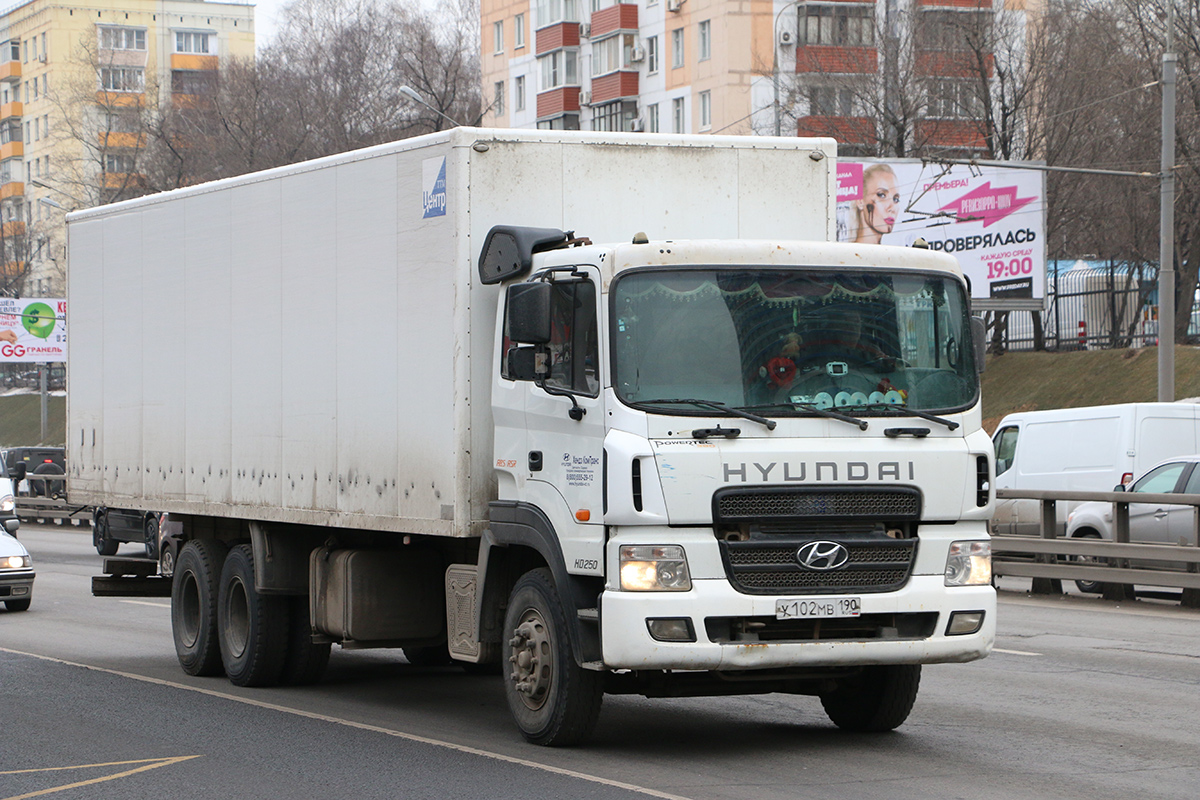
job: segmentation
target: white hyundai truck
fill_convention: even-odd
[[[924,663],[972,661],[989,653],[996,628],[987,525],[993,506],[991,441],[981,428],[978,335],[965,282],[953,258],[927,249],[833,244],[836,145],[830,140],[461,129],[70,214],[69,494],[72,502],[167,512],[160,571],[110,558],[95,594],[170,593],[175,650],[185,671],[252,687],[313,682],[322,675],[332,648],[400,647],[409,660],[502,672],[509,705],[524,738],[543,745],[577,744],[592,732],[604,693],[693,696],[780,692],[816,696],[835,725],[860,732],[894,729],[909,716]]]

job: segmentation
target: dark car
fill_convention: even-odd
[[[7,470],[11,470],[16,463],[24,463],[26,471],[25,479],[17,488],[18,494],[39,497],[65,497],[65,481],[51,476],[65,476],[65,449],[60,447],[34,446],[11,447],[3,450],[3,460]]]
[[[162,519],[162,512],[103,507],[96,507],[93,512],[93,543],[98,553],[103,556],[115,555],[120,544],[124,542],[134,542],[143,544],[147,558],[157,560],[159,551],[159,530]]]

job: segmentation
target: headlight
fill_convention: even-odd
[[[625,545],[620,547],[620,567],[621,589],[625,591],[689,591],[691,584],[684,549],[680,546]]]
[[[27,555],[23,556],[14,556],[0,557],[0,568],[13,570],[29,568],[32,566],[31,557]]]
[[[966,541],[951,543],[945,569],[945,586],[987,585],[991,583],[992,578],[990,541]]]
[[[13,495],[4,495],[0,500],[0,512],[11,512],[15,510],[15,501]]]

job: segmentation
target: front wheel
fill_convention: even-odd
[[[1075,580],[1075,585],[1081,593],[1098,594],[1103,591],[1103,583],[1098,581]],[[1081,565],[1098,566],[1107,566],[1107,560],[1102,557],[1080,555],[1072,558],[1074,562]],[[1096,532],[1086,531],[1078,534],[1075,538],[1098,540],[1101,538]]]
[[[587,739],[597,721],[603,696],[603,674],[580,667],[576,661],[569,636],[565,614],[550,572],[544,568],[531,571],[520,578],[512,590],[505,618],[504,630],[508,638],[508,660],[505,688],[509,708],[524,737],[531,743],[550,746],[563,746],[577,744]]]
[[[159,521],[156,515],[152,514],[146,517],[144,525],[144,542],[146,557],[153,560],[157,560],[159,551]]]
[[[99,555],[104,556],[110,556],[115,555],[120,544],[109,535],[109,527],[106,513],[101,512],[96,514],[93,524],[93,544]]]
[[[841,729],[856,732],[884,732],[897,728],[906,720],[915,702],[919,686],[921,665],[890,665],[866,667],[859,676],[844,681],[832,692],[820,695],[821,703],[828,717]]]

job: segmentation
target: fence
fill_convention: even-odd
[[[1034,579],[1033,592],[1061,594],[1061,580],[1100,582],[1106,599],[1119,600],[1133,598],[1133,585],[1140,585],[1183,589],[1182,604],[1191,607],[1200,607],[1200,495],[1136,493],[996,490],[998,499],[1033,499],[1041,503],[1041,537],[992,533],[993,570],[996,575],[1029,577]],[[1181,545],[1130,542],[1129,506],[1132,502],[1193,507],[1192,545]],[[1058,501],[1100,501],[1113,503],[1113,540],[1058,537],[1056,507]]]
[[[91,507],[76,506],[67,505],[65,487],[66,475],[36,475],[31,473],[26,476],[16,500],[16,510],[19,518],[23,521],[53,521],[59,524],[66,522],[75,525],[90,524],[92,513]]]

